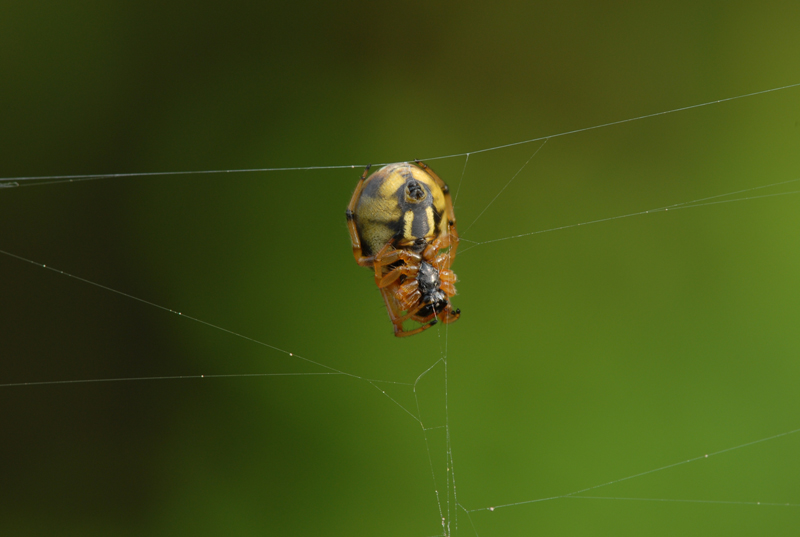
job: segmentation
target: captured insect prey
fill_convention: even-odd
[[[450,270],[459,242],[451,198],[447,185],[424,163],[415,160],[415,164],[397,163],[387,165],[368,177],[369,166],[364,170],[346,211],[347,221],[355,259],[359,265],[373,268],[376,283],[382,294],[396,336],[401,337],[417,334],[439,322],[452,323],[460,317],[460,309],[453,309],[449,299],[456,294],[456,275]],[[406,321],[418,322],[422,325],[407,331],[403,326]]]

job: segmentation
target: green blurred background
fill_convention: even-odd
[[[565,498],[467,514],[448,495],[444,420],[448,420],[459,503],[468,510],[557,496],[800,428],[800,251],[800,196],[786,195],[638,216],[469,247],[466,240],[455,263],[462,320],[409,339],[396,339],[371,276],[353,261],[343,213],[361,169],[120,178],[0,189],[0,248],[359,377],[409,383],[435,364],[416,386],[377,384],[338,374],[7,386],[0,388],[1,459],[0,532],[4,535],[372,535],[425,537],[441,534],[444,515],[453,535],[797,535],[800,507]],[[552,3],[390,3],[20,2],[3,2],[0,20],[0,177],[367,164],[468,152],[800,82],[800,4],[793,2]],[[458,193],[456,211],[464,239],[485,242],[800,178],[800,89],[796,88],[551,139],[490,206],[490,202],[537,149],[536,143],[429,163]],[[0,383],[172,376],[330,372],[315,364],[2,254]],[[793,434],[591,491],[591,496],[800,504],[800,434]],[[722,199],[800,190],[797,182]]]

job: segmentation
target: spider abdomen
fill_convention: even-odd
[[[360,236],[363,255],[375,255],[387,242],[394,241],[399,248],[407,247],[421,249],[415,242],[424,247],[424,243],[443,233],[443,215],[445,211],[444,195],[441,189],[425,171],[408,163],[396,163],[384,167],[371,175],[365,182],[359,199],[354,211],[355,222]]]

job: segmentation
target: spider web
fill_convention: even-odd
[[[354,313],[363,310],[362,304],[380,304],[370,286],[371,280],[353,267],[353,281],[342,285],[355,295],[350,306],[338,298],[334,301],[353,315],[345,316],[348,338],[337,341],[334,336],[339,325],[326,332],[326,319],[337,314],[317,305],[321,311],[315,315],[308,313],[308,307],[314,308],[313,296],[325,295],[326,286],[310,283],[303,289],[293,291],[298,300],[279,298],[280,312],[268,311],[270,329],[259,328],[252,312],[238,317],[226,305],[206,304],[201,297],[171,296],[169,289],[121,291],[138,285],[126,280],[105,286],[102,273],[85,276],[62,266],[51,267],[8,250],[2,252],[24,268],[16,272],[30,271],[29,263],[40,266],[56,277],[42,293],[75,293],[69,300],[87,300],[86,295],[96,291],[98,304],[120,299],[124,309],[131,309],[133,303],[142,306],[141,317],[136,313],[133,324],[137,326],[159,309],[166,316],[151,320],[157,325],[177,322],[180,316],[192,321],[184,337],[197,341],[190,347],[209,346],[208,354],[196,360],[176,361],[173,366],[183,370],[176,374],[140,374],[114,377],[80,372],[81,364],[71,364],[79,368],[55,371],[54,362],[41,363],[46,369],[24,372],[35,379],[2,383],[6,397],[20,397],[18,406],[31,405],[30,394],[11,391],[39,385],[49,390],[43,396],[49,400],[56,389],[80,390],[80,394],[69,397],[96,397],[85,385],[110,384],[129,393],[122,400],[148,406],[148,394],[156,388],[130,388],[143,384],[119,382],[125,380],[171,380],[164,389],[171,397],[172,404],[190,392],[198,391],[213,402],[243,390],[261,392],[266,389],[281,394],[268,397],[268,405],[313,421],[312,430],[321,429],[325,420],[336,419],[335,431],[356,435],[360,442],[371,436],[371,424],[367,423],[368,416],[384,423],[380,431],[393,431],[405,439],[413,434],[404,428],[409,425],[421,429],[421,443],[412,457],[389,449],[397,438],[385,438],[368,446],[367,451],[387,450],[383,458],[391,468],[389,472],[372,465],[363,473],[368,489],[388,493],[400,489],[395,483],[406,471],[418,485],[421,460],[426,480],[422,487],[412,487],[416,494],[424,491],[417,506],[402,508],[400,514],[420,511],[409,526],[398,530],[399,534],[426,535],[437,530],[428,520],[435,517],[439,535],[501,535],[518,528],[543,523],[543,512],[538,504],[551,506],[550,517],[554,518],[599,513],[602,508],[594,504],[612,502],[619,517],[634,512],[643,517],[637,503],[692,504],[706,511],[694,511],[691,516],[712,519],[715,515],[709,512],[713,506],[739,506],[736,513],[724,512],[729,519],[749,517],[744,509],[759,506],[774,508],[800,506],[791,486],[783,484],[775,473],[792,473],[791,459],[781,449],[791,453],[799,429],[785,426],[793,422],[791,412],[783,414],[777,402],[791,403],[793,397],[775,377],[776,370],[786,365],[779,357],[791,358],[791,348],[758,354],[760,366],[773,381],[749,394],[748,402],[759,402],[755,413],[770,415],[774,420],[764,420],[763,428],[754,428],[753,422],[740,429],[731,428],[731,422],[745,417],[745,407],[728,400],[722,405],[724,426],[705,434],[696,423],[692,431],[672,441],[669,436],[685,426],[686,407],[692,408],[702,389],[689,387],[690,396],[668,397],[673,385],[669,382],[655,382],[646,376],[669,371],[670,362],[654,353],[647,358],[659,364],[653,372],[643,373],[629,382],[617,381],[611,375],[596,383],[583,377],[589,374],[600,375],[600,367],[588,372],[573,368],[560,368],[556,362],[574,357],[576,353],[548,351],[542,359],[520,351],[528,346],[536,347],[535,324],[542,316],[506,315],[496,311],[481,314],[481,307],[492,308],[492,301],[486,297],[468,302],[481,286],[495,292],[509,293],[518,288],[518,300],[532,300],[536,295],[527,289],[545,287],[547,282],[532,276],[533,284],[519,291],[520,274],[530,270],[536,252],[576,252],[588,247],[586,241],[606,240],[606,244],[635,239],[642,226],[650,226],[648,232],[658,236],[659,228],[684,225],[689,232],[696,231],[704,224],[694,221],[678,223],[652,220],[676,213],[690,214],[692,209],[723,227],[735,227],[730,215],[722,213],[733,203],[738,208],[733,219],[744,218],[744,231],[757,229],[756,218],[759,212],[747,213],[757,203],[791,200],[798,190],[792,188],[800,178],[773,178],[780,180],[762,181],[747,177],[739,181],[748,186],[709,190],[708,184],[694,185],[688,191],[702,193],[673,200],[684,191],[672,184],[667,197],[661,192],[654,194],[658,201],[647,208],[627,208],[630,185],[620,184],[621,190],[607,193],[599,204],[589,206],[585,198],[576,197],[576,213],[584,217],[550,226],[540,224],[543,220],[519,220],[520,208],[510,194],[522,183],[527,187],[518,200],[530,205],[535,196],[529,188],[553,187],[546,178],[560,178],[554,183],[563,183],[561,175],[547,169],[564,169],[564,162],[558,159],[558,151],[575,152],[574,143],[556,143],[560,135],[549,135],[526,143],[504,146],[491,152],[482,150],[454,156],[436,165],[436,170],[451,184],[464,241],[454,268],[461,277],[461,294],[454,300],[467,302],[463,312],[490,324],[486,329],[498,334],[489,338],[480,327],[471,324],[468,335],[458,331],[466,324],[462,321],[451,326],[437,327],[436,333],[418,337],[402,346],[386,336],[389,331],[384,312],[376,306],[368,315]],[[655,405],[654,398],[640,392],[637,399],[629,396],[644,388],[660,390],[667,404],[681,407],[673,416],[676,423],[662,432],[652,416],[643,416],[624,408],[637,402]],[[552,409],[568,402],[553,391],[545,391],[542,399],[530,393],[545,389],[550,381],[541,382],[542,378],[560,379],[555,383],[571,397],[580,396],[578,389],[594,388],[593,397],[604,395],[602,385],[612,385],[617,390],[627,390],[629,398],[616,398],[608,394],[610,405],[587,397],[564,414],[553,413]],[[625,436],[626,427],[612,420],[600,420],[602,425],[617,428],[585,449],[574,448],[574,442],[587,442],[596,430],[587,420],[594,404],[604,411],[615,410],[619,420],[641,420],[637,425],[650,424],[643,432]],[[589,367],[598,360],[608,368],[637,367],[628,354],[617,361],[602,353],[610,347],[598,341],[597,349],[578,367]],[[552,239],[546,244],[520,244],[541,234],[549,237],[590,225],[597,235],[576,237],[577,243],[564,238]],[[336,482],[330,469],[336,464],[332,456],[299,481],[326,484]],[[709,365],[680,380],[711,380],[714,372],[719,373],[727,357],[708,355]],[[236,379],[225,389],[200,387],[195,383],[179,389],[175,381],[179,379],[197,381],[201,379]],[[33,181],[28,178],[6,179],[5,184],[29,185],[101,178],[93,177],[52,177]],[[321,341],[299,341],[296,335],[286,338],[283,334],[287,318],[291,324],[303,323],[307,325],[302,332],[310,340],[319,332]],[[65,195],[85,196],[88,188],[129,189],[124,183],[101,182],[83,186],[80,192],[66,192]],[[199,196],[230,191],[233,186],[216,183],[201,185],[194,182],[192,188],[204,190]],[[745,481],[743,489],[730,488],[732,478],[757,469],[761,472],[761,480],[752,478]],[[288,377],[302,377],[303,385],[270,383],[267,389],[263,383],[244,386],[247,376],[257,380],[288,381]],[[153,364],[135,364],[141,356],[134,348],[126,365],[134,371],[147,371]],[[239,372],[219,373],[220,357],[232,357]],[[388,494],[388,508],[380,517],[390,516],[409,500],[398,500]],[[512,383],[508,394],[486,395],[486,388],[499,383]],[[788,515],[772,512],[762,516],[779,528],[783,517],[797,517],[791,508]],[[539,446],[537,455],[523,458],[519,455],[534,438]],[[507,447],[479,443],[470,431],[496,439]],[[186,310],[207,312],[202,315],[175,310],[163,304],[192,302]],[[284,431],[292,429],[272,414],[267,421]],[[575,418],[579,425],[561,427],[557,420],[566,416]],[[366,422],[353,427],[344,416],[362,416]],[[495,226],[488,235],[481,235],[481,225],[489,219]],[[329,376],[356,383],[331,387]],[[539,360],[541,370],[526,368],[519,362]],[[159,358],[176,358],[183,351],[174,347]],[[352,172],[338,176],[350,180],[343,183],[349,190],[356,179]],[[289,449],[304,449],[303,441],[296,438],[287,444]],[[192,462],[202,464],[202,453],[192,452],[186,457]],[[511,217],[497,213],[504,202],[511,203],[513,210],[505,209]],[[65,284],[64,276],[88,285],[71,287]],[[357,395],[356,409],[348,409],[343,402]],[[499,463],[507,449],[512,451],[511,464]],[[144,191],[165,185],[161,180],[145,184]],[[29,304],[37,302],[35,294],[27,290],[24,301]],[[320,453],[311,449],[303,459],[310,463]],[[258,187],[253,182],[245,182],[239,187],[245,192]],[[717,488],[697,484],[719,480],[725,485]],[[180,416],[196,426],[198,418],[191,413]],[[109,327],[105,326],[97,331],[90,328],[84,334],[102,335]],[[646,216],[650,219],[635,226],[626,221]],[[647,507],[646,516],[670,516]],[[597,468],[586,465],[587,456],[597,457]],[[636,255],[644,255],[645,247],[634,242]],[[52,318],[46,331],[57,331],[58,323]],[[777,213],[788,209],[771,205],[765,210]],[[72,242],[65,247],[70,253],[82,248]],[[563,470],[571,464],[578,466],[577,475]],[[185,373],[206,367],[215,373]],[[229,324],[215,320],[220,313],[223,318],[236,319]],[[228,433],[235,431],[239,438],[248,438],[241,429],[233,428]],[[149,326],[150,337],[157,338],[158,327]],[[488,480],[483,472],[496,472],[499,478]],[[490,269],[499,267],[510,276],[501,276]],[[374,404],[375,391],[386,406]],[[567,380],[572,374],[579,388],[572,387]],[[259,497],[270,496],[263,490],[251,491]],[[564,501],[577,499],[586,503],[578,506]],[[267,372],[256,372],[263,367],[266,347]],[[142,299],[153,294],[165,297],[158,300]],[[608,231],[602,225],[625,224]],[[492,362],[488,368],[480,368],[476,362]],[[452,404],[453,391],[458,392],[458,405]],[[262,432],[256,439],[263,441],[271,435]],[[689,495],[686,488],[688,482],[697,494]],[[766,279],[767,272],[756,273],[756,279]],[[479,182],[476,177],[494,177],[491,181]],[[527,436],[520,434],[529,427],[535,433]],[[78,184],[51,187],[77,189]],[[273,468],[281,462],[271,461],[264,468]],[[507,397],[499,406],[492,398]],[[574,135],[589,132],[592,128],[566,134]],[[605,308],[613,305],[606,298],[601,300]],[[166,202],[167,208],[177,202],[174,197]],[[369,388],[368,393],[361,393],[356,386]],[[235,409],[242,413],[248,405],[239,405]],[[89,269],[98,269],[97,262],[91,261]],[[288,407],[279,405],[284,399],[291,401]],[[195,433],[191,438],[202,441],[204,437]],[[64,375],[63,380],[43,380],[59,376]],[[331,181],[338,190],[343,186],[337,181]],[[675,360],[684,367],[691,361]],[[458,371],[458,380],[454,385],[453,372]],[[540,216],[535,210],[524,217]],[[112,348],[117,358],[125,354]],[[324,497],[329,498],[333,492],[329,487]],[[286,214],[279,214],[273,220],[280,221]],[[359,473],[355,465],[347,473]],[[529,325],[530,335],[524,334],[525,325]],[[492,376],[491,370],[499,371],[501,376]],[[788,248],[788,243],[779,243],[779,248]],[[531,254],[522,254],[521,248],[527,248]],[[31,345],[30,338],[24,337],[25,345]],[[771,457],[780,462],[768,465]],[[621,202],[621,207],[611,206],[612,202]],[[468,349],[472,344],[478,348],[475,352]],[[721,465],[709,468],[718,459]],[[229,326],[245,326],[233,331]],[[627,439],[627,445],[620,445],[623,437]],[[324,167],[325,173],[331,173],[331,167]],[[599,194],[590,188],[589,196]],[[245,402],[258,401],[259,395]],[[362,338],[369,343],[358,346]],[[510,513],[504,518],[497,518],[502,513]],[[191,270],[186,270],[187,277],[193,276]],[[737,339],[727,334],[723,339]],[[163,261],[164,252],[156,256]],[[34,204],[42,198],[31,198]],[[459,362],[454,371],[453,360]],[[107,393],[99,399],[107,401]],[[9,271],[16,270],[9,262]],[[489,194],[479,191],[483,186]],[[606,265],[597,270],[609,270]],[[561,344],[569,345],[562,337]]]

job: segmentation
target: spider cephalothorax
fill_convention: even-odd
[[[425,305],[419,312],[420,315],[427,315],[434,312],[441,313],[449,303],[447,295],[441,288],[442,283],[439,276],[439,271],[432,265],[425,261],[421,261],[417,276],[418,289],[421,295],[419,301]]]
[[[387,165],[368,177],[369,165],[364,171],[346,212],[355,259],[359,265],[373,268],[376,282],[382,293],[396,336],[406,336],[418,333],[441,321],[448,323],[459,319],[460,309],[453,310],[449,300],[456,292],[454,285],[456,278],[450,268],[456,253],[458,238],[449,190],[446,184],[422,162],[400,163]],[[408,331],[403,329],[403,323],[408,320],[418,321],[422,326]]]

